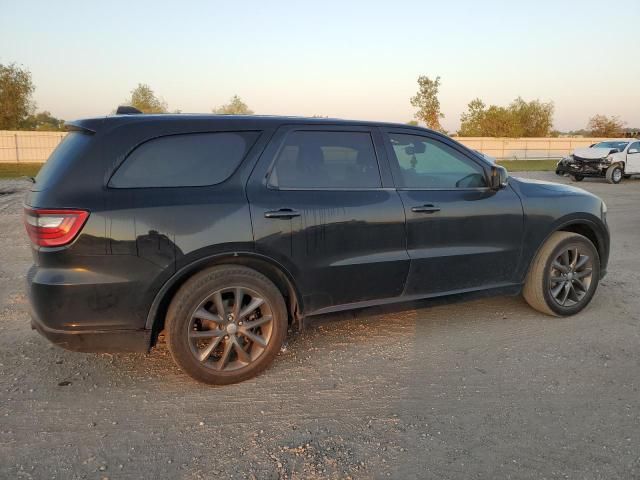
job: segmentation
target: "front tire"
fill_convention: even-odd
[[[555,316],[568,316],[578,313],[588,305],[595,293],[600,277],[600,260],[596,249],[589,239],[581,235],[569,232],[555,232],[548,239],[537,254],[530,266],[523,291],[523,296],[530,306],[543,313]]]
[[[609,167],[606,171],[606,179],[608,183],[615,184],[619,184],[622,179],[624,174],[623,170],[620,166],[616,164]]]
[[[225,265],[211,268],[196,274],[181,287],[174,297],[168,310],[165,329],[167,345],[176,364],[191,377],[203,383],[219,385],[237,383],[256,376],[270,365],[278,353],[286,336],[288,321],[286,306],[279,290],[268,278],[256,271],[243,266]]]
[[[574,182],[581,182],[584,178],[582,175],[572,174],[570,174],[570,179]]]

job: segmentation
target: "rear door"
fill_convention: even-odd
[[[523,212],[520,200],[510,187],[495,191],[488,188],[486,169],[480,161],[474,158],[454,142],[442,137],[412,130],[393,129],[385,131],[387,150],[395,183],[404,205],[407,221],[407,247],[411,262],[405,295],[426,295],[474,290],[516,282],[515,273],[520,258],[523,233]]]
[[[305,126],[281,126],[262,156],[248,183],[248,191],[256,249],[284,265],[293,276],[303,296],[305,314],[338,305],[398,296],[402,293],[409,266],[405,243],[405,213],[399,196],[393,187],[380,132],[376,129],[361,126],[327,125]]]

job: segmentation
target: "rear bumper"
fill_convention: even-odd
[[[148,352],[151,339],[151,331],[147,330],[102,330],[82,331],[60,330],[48,327],[32,316],[31,327],[55,345],[68,350],[91,353]]]
[[[127,287],[133,291],[133,285],[125,281],[105,282],[105,276],[87,270],[45,269],[34,266],[28,272],[26,285],[31,309],[31,326],[51,342],[63,348],[74,351],[99,353],[116,352],[148,352],[151,344],[151,331],[140,327],[142,315],[135,315],[136,307],[123,292]]]

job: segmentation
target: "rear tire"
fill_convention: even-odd
[[[549,238],[536,255],[530,266],[523,291],[523,296],[529,305],[540,312],[555,316],[569,316],[579,312],[588,305],[596,291],[599,280],[600,270],[600,260],[596,249],[589,239],[581,235],[569,232],[555,232]]]
[[[582,175],[570,174],[570,177],[573,182],[581,182],[584,178]]]
[[[608,183],[613,184],[618,184],[621,182],[624,173],[622,168],[617,164],[616,164],[609,167],[606,172],[606,179]]]
[[[237,383],[256,376],[270,365],[278,353],[286,336],[288,324],[287,310],[281,292],[268,278],[256,271],[243,266],[225,265],[211,268],[196,274],[185,283],[174,296],[167,313],[165,331],[167,345],[176,364],[191,377],[203,383],[219,385]]]

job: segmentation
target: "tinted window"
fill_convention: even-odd
[[[629,150],[636,149],[636,150],[640,150],[640,142],[635,142],[629,146]]]
[[[396,164],[394,166],[396,181],[400,187],[411,188],[442,188],[447,189],[485,187],[486,181],[483,169],[473,161],[442,142],[419,136],[400,134],[389,134],[395,157]]]
[[[297,131],[288,135],[277,157],[270,179],[270,184],[285,188],[370,188],[381,187],[381,181],[375,152],[371,136],[366,132]]]
[[[167,136],[148,141],[136,148],[118,169],[110,181],[110,186],[118,188],[201,186],[216,184],[226,180],[235,170],[258,135],[256,132],[225,132],[219,133],[191,134]]]
[[[93,137],[90,134],[78,132],[70,132],[64,138],[61,143],[57,146],[48,159],[35,178],[35,183],[32,188],[33,191],[40,191],[55,185],[59,181],[64,179],[66,171],[73,168],[81,168],[83,158],[81,158],[88,148]]]

